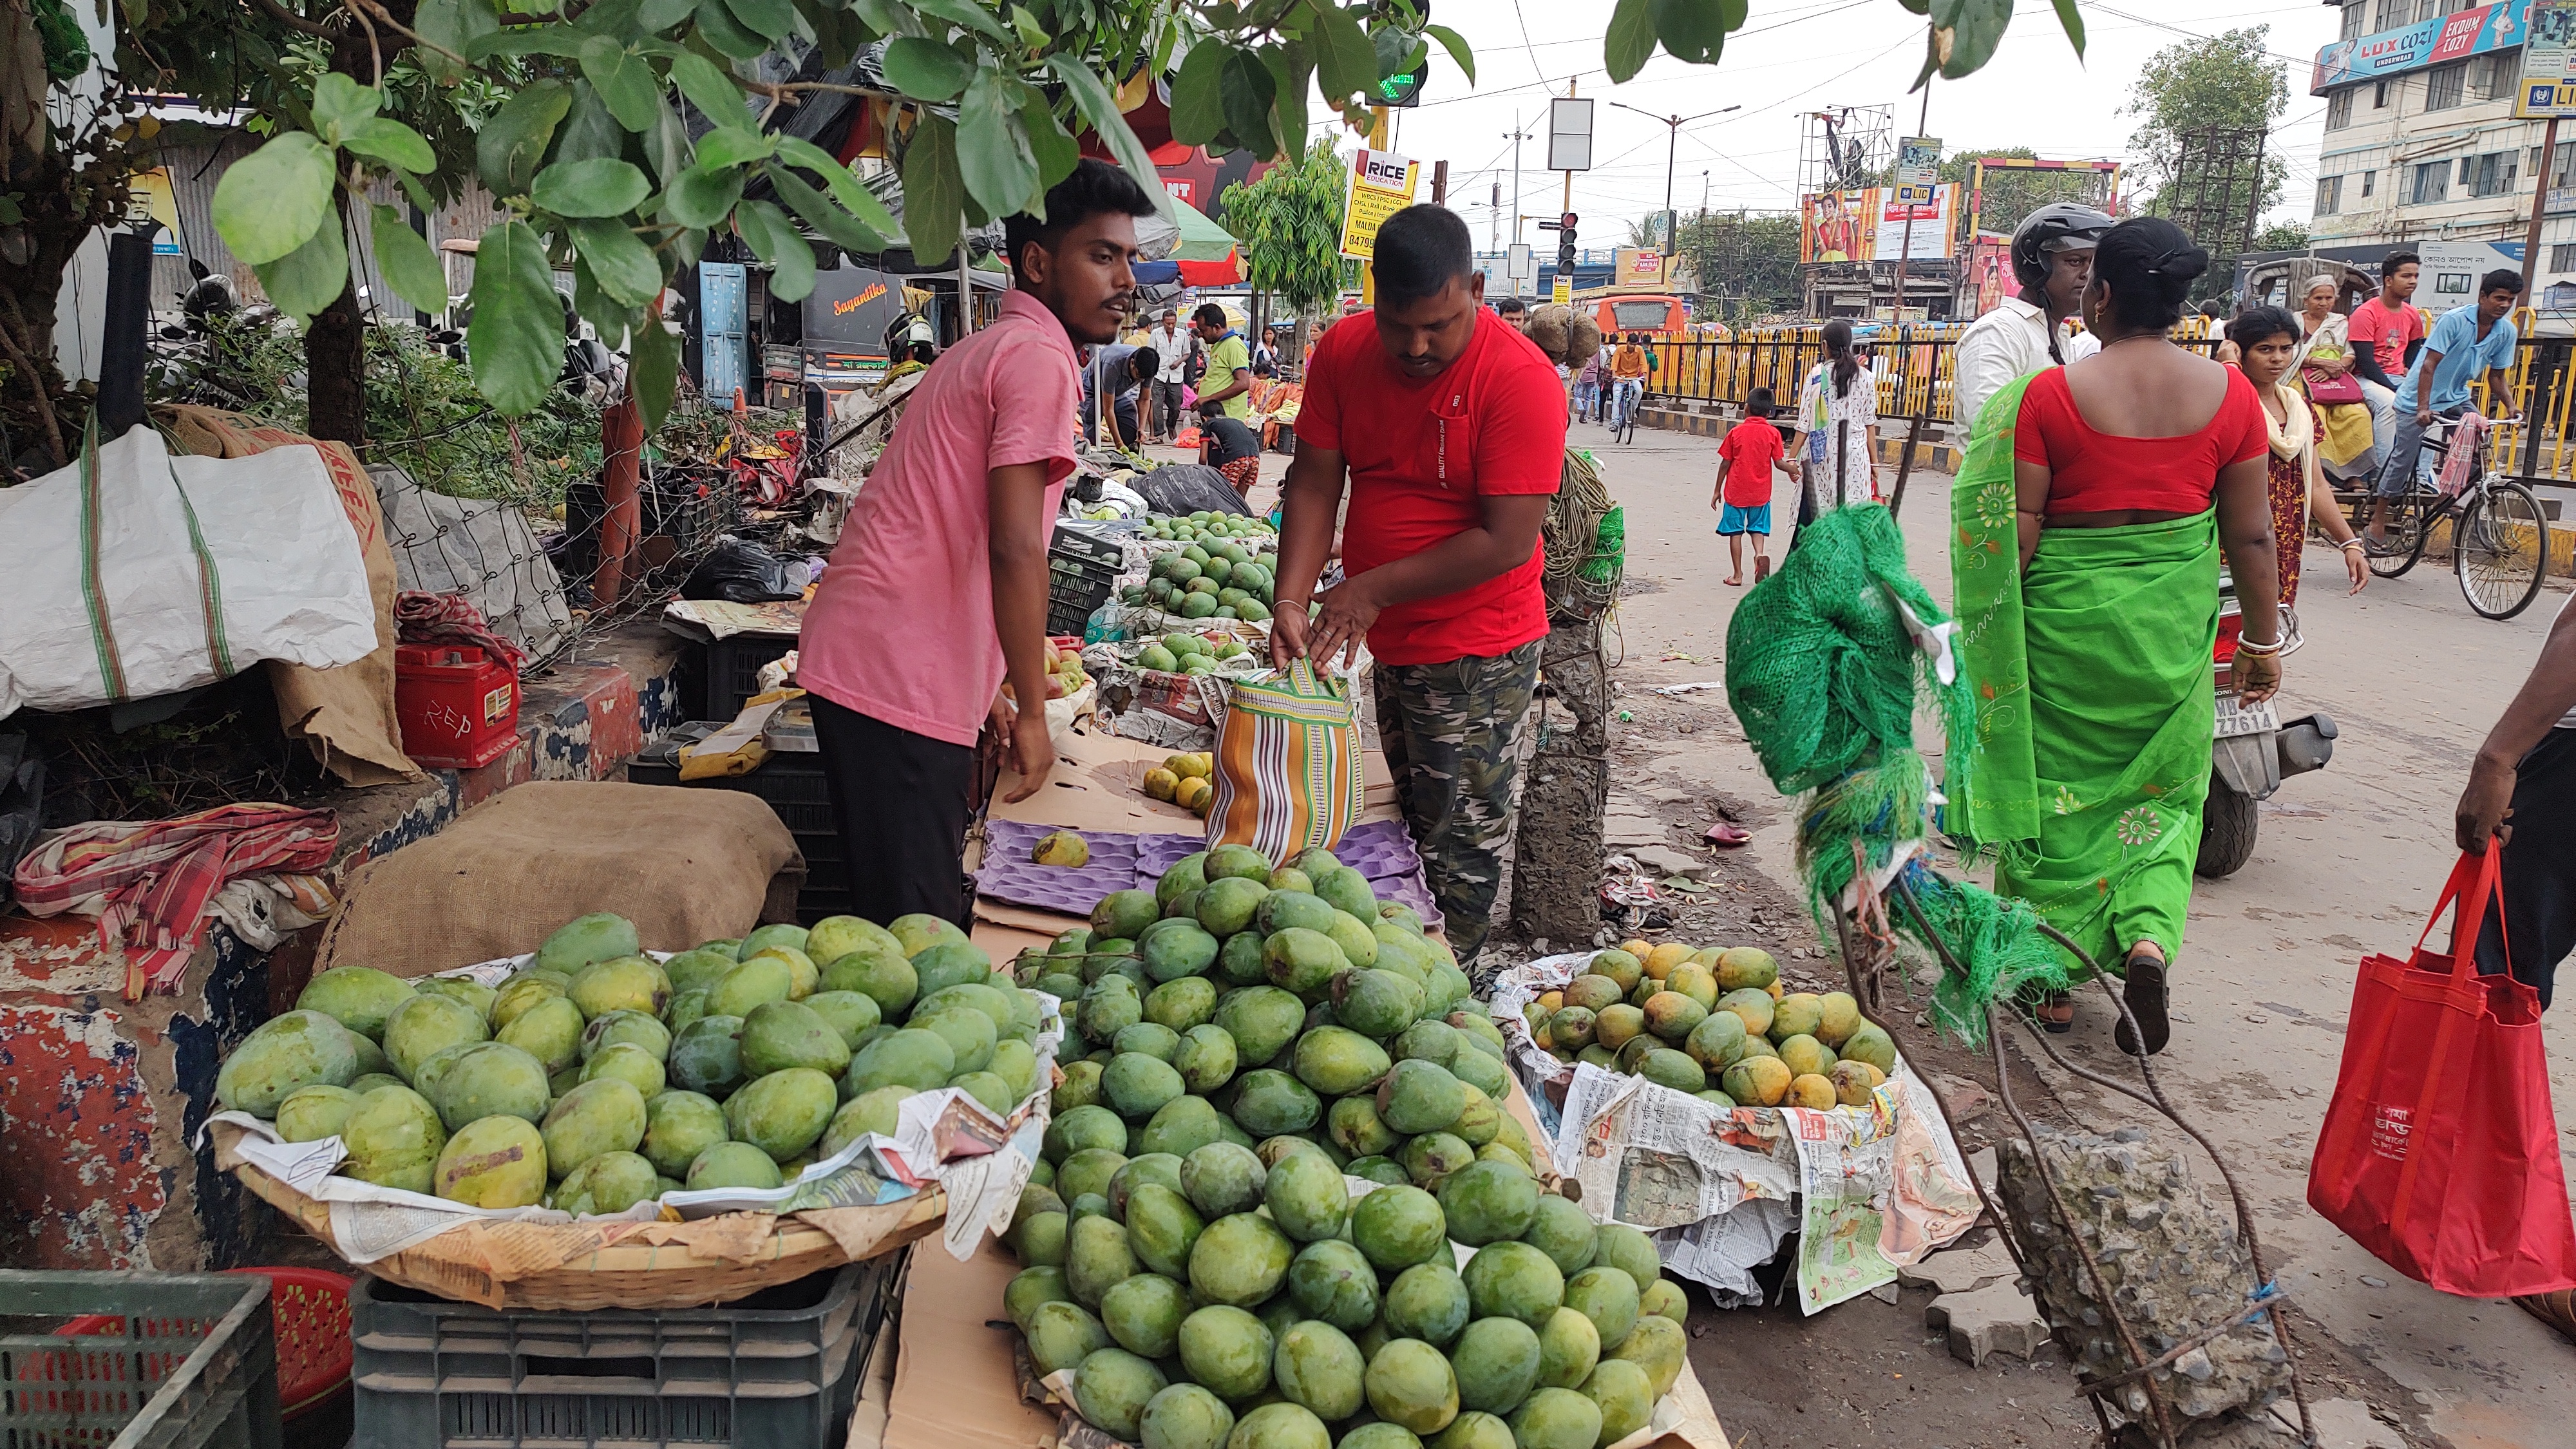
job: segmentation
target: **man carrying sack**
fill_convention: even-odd
[[[1528,339],[1483,306],[1483,280],[1464,221],[1444,208],[1425,205],[1400,210],[1379,229],[1372,266],[1378,306],[1338,321],[1314,349],[1284,493],[1281,556],[1271,640],[1274,663],[1354,657],[1363,637],[1374,657],[1381,744],[1455,955],[1470,971],[1488,932],[1516,790],[1515,735],[1535,689],[1540,639],[1548,632],[1537,540],[1562,470],[1566,431],[1564,400],[1553,365]],[[1352,495],[1341,547],[1346,580],[1315,599],[1315,586],[1332,548],[1346,474]]]
[[[1144,191],[1118,167],[1087,159],[1046,194],[1044,219],[1021,213],[1004,220],[1014,281],[995,322],[944,353],[923,376],[851,516],[804,622],[797,682],[810,692],[821,758],[846,853],[855,913],[879,923],[913,912],[970,924],[961,857],[973,810],[979,733],[990,724],[1020,781],[1007,800],[1027,799],[1043,785],[1055,760],[1045,716],[1050,532],[1073,460],[1079,381],[1075,347],[1113,342],[1134,294],[1135,219],[1155,209]],[[997,693],[1007,677],[1019,707]]]

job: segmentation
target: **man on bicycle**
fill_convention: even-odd
[[[1614,385],[1614,401],[1611,426],[1615,432],[1624,427],[1641,400],[1648,374],[1648,354],[1635,333],[1623,337],[1613,352],[1610,371]]]
[[[2506,317],[2522,290],[2522,276],[2501,267],[2482,276],[2476,305],[2453,308],[2435,323],[2416,366],[2408,370],[2394,402],[2397,423],[2395,438],[2380,473],[2365,542],[2370,553],[2385,553],[2391,546],[2385,526],[2394,500],[2408,493],[2419,475],[2423,441],[2436,416],[2455,420],[2471,407],[2471,385],[2483,371],[2490,395],[2506,409],[2500,421],[2515,421],[2520,415],[2508,392],[2507,374],[2518,344],[2517,330]]]

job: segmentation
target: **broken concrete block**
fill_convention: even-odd
[[[2019,1270],[1999,1240],[1976,1249],[1956,1249],[1935,1253],[1912,1265],[1898,1267],[1898,1282],[1905,1287],[1929,1288],[1940,1294],[1966,1293],[2001,1279],[2017,1277]]]
[[[1947,1293],[1933,1301],[1925,1310],[1926,1328],[1946,1333],[1950,1355],[1976,1368],[1990,1353],[2005,1352],[2027,1360],[2049,1340],[2050,1328],[2031,1297],[2012,1280],[2004,1280],[1971,1291]]]
[[[1696,879],[1703,877],[1710,868],[1710,862],[1666,845],[1648,845],[1628,851],[1632,858],[1643,868],[1658,879],[1675,876]]]
[[[1968,1154],[1966,1162],[1979,1183],[1983,1184],[1990,1193],[1995,1189],[1998,1177],[1998,1165],[1996,1148],[1988,1146]]]
[[[2372,1416],[2366,1405],[2358,1401],[2337,1398],[2311,1404],[2311,1419],[2321,1449],[2406,1449],[2404,1437],[2398,1430]]]

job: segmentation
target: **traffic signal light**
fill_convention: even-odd
[[[1560,271],[1570,270],[1575,264],[1578,214],[1568,212],[1563,214],[1558,225],[1559,237],[1558,264]]]

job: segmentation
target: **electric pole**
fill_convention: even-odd
[[[1671,253],[1676,245],[1677,215],[1673,208],[1673,190],[1677,148],[1678,131],[1681,125],[1742,109],[1740,105],[1733,105],[1688,117],[1676,115],[1659,116],[1635,106],[1613,101],[1611,105],[1659,120],[1668,126],[1667,184],[1663,212],[1665,222],[1663,272],[1668,278]]]

